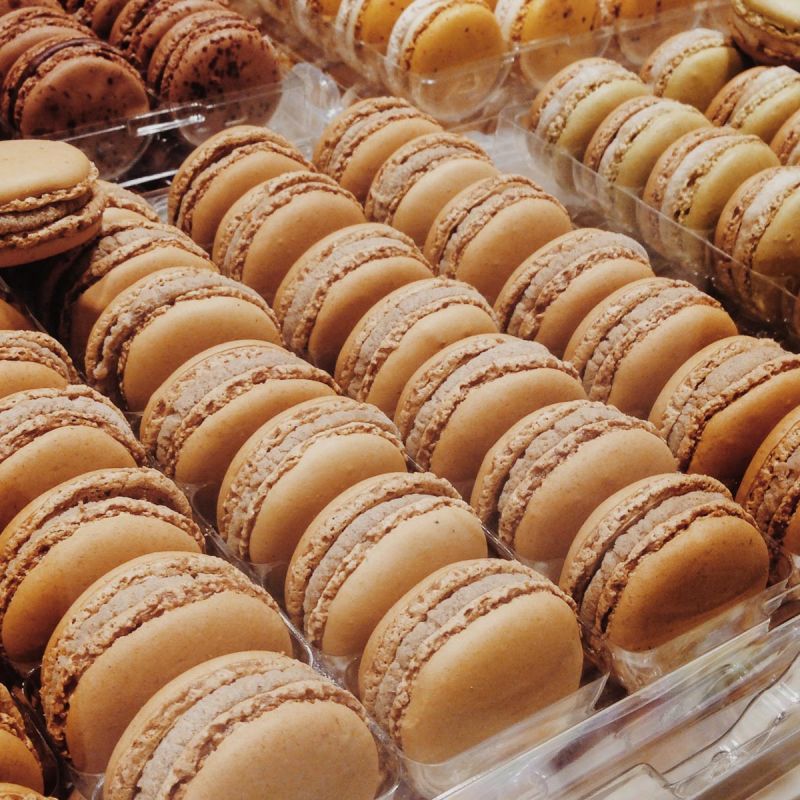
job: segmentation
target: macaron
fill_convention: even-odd
[[[335,48],[336,32],[335,23],[342,0],[260,0],[260,7],[274,21],[284,21],[295,26],[301,35],[323,50],[331,46]]]
[[[393,415],[403,387],[420,365],[444,347],[467,336],[498,331],[492,309],[479,292],[464,282],[441,278],[433,278],[415,282],[396,290],[374,305],[352,330],[341,350],[336,364],[335,377],[344,392],[358,400],[375,404],[389,415]]]
[[[186,671],[157,692],[132,720],[110,758],[103,791],[103,800],[131,800],[146,796],[167,796],[178,787],[186,798],[231,796],[246,800],[259,800],[265,796],[310,800],[372,800],[381,790],[383,757],[362,706],[352,695],[307,665],[277,653],[251,651],[218,657]],[[308,768],[309,753],[314,753],[313,769]]]
[[[777,155],[781,163],[788,166],[795,166],[800,164],[800,110],[790,117],[778,132],[770,145]]]
[[[726,125],[747,134],[754,134],[769,143],[788,119],[800,109],[800,73],[786,66],[768,68],[756,67],[739,74],[723,87],[711,102],[706,113],[710,120],[717,126]]]
[[[579,686],[583,663],[581,636],[572,601],[551,582],[519,562],[480,558],[441,568],[415,587],[384,616],[368,642],[359,668],[359,691],[362,702],[407,757],[421,763],[441,763],[574,692]]]
[[[193,356],[214,345],[241,339],[257,339],[280,344],[280,335],[274,315],[258,293],[243,284],[210,271],[187,267],[176,267],[158,271],[137,281],[118,295],[100,315],[90,333],[85,354],[85,371],[89,383],[133,411],[142,411],[153,393],[176,368]]]
[[[692,5],[695,0],[599,0],[602,18],[605,25],[609,25],[619,20],[644,19],[666,12]]]
[[[557,579],[569,548],[582,525],[597,506],[617,491],[640,479],[674,470],[676,462],[669,448],[651,424],[624,414],[612,406],[584,400],[552,404],[526,416],[506,432],[487,453],[481,465],[471,498],[471,504],[484,524],[497,531],[500,539],[513,548],[518,558],[547,565],[546,575]]]
[[[106,211],[113,209],[130,212],[134,216],[126,217],[131,220],[137,217],[149,222],[157,223],[161,221],[159,215],[150,203],[141,195],[114,182],[100,180],[98,183],[106,198]]]
[[[253,288],[271,304],[281,282],[294,263],[311,246],[335,230],[365,222],[363,209],[354,196],[326,175],[309,171],[294,171],[273,178],[251,189],[232,205],[221,221],[214,241],[213,256],[221,271]]]
[[[255,432],[237,453],[224,478],[217,506],[217,526],[222,537],[237,556],[253,562],[279,564],[288,562],[307,527],[328,502],[353,485],[369,477],[406,470],[405,453],[396,429],[390,420],[375,407],[342,397],[329,397],[306,401],[274,417]]]
[[[4,80],[0,100],[0,113],[10,127],[26,137],[73,131],[81,126],[107,124],[146,113],[149,109],[149,98],[142,78],[117,50],[106,43],[77,33],[74,38],[52,38],[41,41],[29,49],[15,61]],[[75,86],[81,86],[83,91],[75,92]]]
[[[155,470],[144,468],[119,468],[90,472],[61,483],[28,503],[8,524],[0,535],[0,552],[5,566],[0,583],[0,631],[4,656],[18,664],[29,664],[41,658],[48,641],[61,618],[85,589],[112,569],[133,558],[153,552],[168,551],[202,552],[204,545],[203,535],[193,519],[189,502],[176,485]]]
[[[310,248],[295,262],[278,287],[273,306],[281,326],[284,339],[292,350],[328,371],[333,372],[337,358],[347,338],[359,320],[379,301],[394,290],[412,282],[432,277],[431,267],[410,238],[389,226],[372,223],[365,223],[344,228],[329,235]]]
[[[0,783],[0,797],[3,800],[56,800],[55,798],[49,797],[45,797],[39,793],[27,787],[18,784],[6,783]]]
[[[102,773],[116,744],[136,713],[160,688],[191,667],[218,656],[249,650],[271,650],[288,654],[293,650],[290,634],[274,600],[234,566],[215,557],[189,552],[165,552],[146,555],[129,561],[107,573],[85,590],[64,615],[49,641],[42,662],[40,697],[48,731],[57,751],[79,772]]]
[[[313,162],[320,171],[334,178],[344,188],[353,193],[360,202],[364,201],[374,178],[382,165],[398,148],[417,137],[442,131],[441,126],[432,118],[417,109],[404,99],[396,97],[378,97],[361,100],[343,110],[327,125],[314,149]]]
[[[18,9],[33,6],[38,6],[57,9],[62,7],[58,0],[3,0],[0,3],[0,17]]]
[[[487,557],[486,539],[479,519],[448,482],[429,473],[401,473],[383,474],[361,482],[339,495],[318,514],[303,534],[291,559],[285,583],[285,605],[290,618],[304,632],[309,642],[331,656],[360,655],[376,625],[395,602],[431,573],[454,562]]]
[[[704,112],[718,92],[736,75],[744,69],[745,61],[739,50],[735,47],[731,38],[721,31],[705,28],[694,28],[669,37],[651,53],[641,68],[640,77],[651,89],[654,95],[689,104]]]
[[[25,309],[11,292],[9,288],[3,284],[0,284],[0,330],[35,330],[36,327]]]
[[[16,266],[64,253],[89,241],[99,232],[105,200],[97,182],[98,170],[80,150],[63,141],[0,141],[0,267]]]
[[[767,545],[747,512],[734,502],[726,488],[711,476],[671,474],[646,478],[617,492],[597,508],[582,527],[569,551],[559,584],[575,601],[588,638],[588,647],[606,663],[611,647],[639,653],[665,644],[734,605],[761,592],[767,585],[770,560]]]
[[[794,4],[785,0],[731,0],[730,23],[733,36],[739,46],[759,63],[770,64],[786,64],[800,68],[800,14]]]
[[[4,685],[0,684],[0,781],[11,782],[26,787],[22,792],[38,792],[43,790],[44,780],[40,756],[28,732],[24,718],[8,690]],[[7,797],[2,793],[5,783],[0,783],[0,797]]]
[[[61,389],[38,389],[19,392],[0,400],[0,485],[4,486],[0,499],[0,530],[4,527],[27,503],[63,481],[94,470],[136,466],[144,463],[145,451],[135,438],[123,414],[107,400],[89,387],[72,385]]]
[[[234,455],[255,430],[277,414],[301,402],[317,397],[335,395],[336,386],[330,376],[269,341],[231,341],[205,350],[178,367],[153,394],[142,416],[140,437],[151,456],[168,475],[185,484],[218,488]]]
[[[608,403],[631,415],[646,418],[660,392],[672,375],[686,360],[711,343],[737,333],[736,324],[717,301],[687,282],[665,278],[646,278],[624,286],[604,299],[584,318],[567,345],[565,357],[577,370],[589,399]]]
[[[589,142],[602,121],[615,109],[627,100],[648,94],[648,89],[637,75],[614,61],[602,58],[588,58],[580,60],[557,73],[541,90],[536,96],[530,109],[530,128],[547,143],[565,151],[575,158],[582,160]]]
[[[80,379],[70,358],[65,349],[54,339],[46,334],[36,331],[8,331],[0,330],[0,398],[22,391],[43,388],[63,388],[70,384],[80,383]]]
[[[79,7],[75,12],[76,17],[80,19],[94,31],[100,37],[107,39],[116,18],[125,6],[127,0],[80,0]]]
[[[568,212],[558,200],[533,181],[521,175],[501,174],[478,182],[460,192],[439,212],[426,238],[424,253],[439,275],[464,281],[476,287],[490,303],[494,302],[506,280],[529,255],[551,240],[570,231],[572,226]]]
[[[784,350],[776,341],[736,335],[711,344],[683,364],[664,387],[653,407],[650,417],[678,459],[680,468],[685,471],[712,475],[733,488],[737,485],[754,454],[775,425],[800,403],[800,356]]]
[[[180,228],[207,250],[211,249],[218,226],[228,209],[249,189],[284,172],[308,169],[309,165],[302,155],[289,141],[266,128],[248,125],[238,125],[226,129],[212,136],[190,154],[179,167],[171,183],[168,196],[168,221]]]
[[[582,320],[595,306],[620,287],[637,280],[654,276],[647,252],[638,242],[622,234],[591,228],[579,228],[555,239],[530,255],[506,281],[494,304],[501,330],[514,336],[539,342],[557,356],[562,358],[570,338]]]
[[[753,517],[762,533],[772,542],[795,554],[800,553],[800,539],[798,535],[798,510],[800,479],[798,468],[798,448],[800,444],[799,409],[794,409],[781,419],[762,442],[749,464],[736,494],[736,499]]]

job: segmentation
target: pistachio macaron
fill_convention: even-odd
[[[394,291],[373,306],[355,326],[342,347],[336,363],[335,378],[345,393],[361,401],[375,404],[387,414],[393,415],[403,387],[420,365],[444,347],[467,336],[497,331],[497,324],[490,306],[476,289],[466,283],[443,278],[433,278],[414,282]]]
[[[172,679],[199,663],[226,654],[255,649],[291,653],[293,642],[275,601],[234,566],[217,558],[201,554],[167,552],[141,556],[114,569],[95,582],[73,603],[50,638],[42,661],[41,698],[47,729],[57,750],[77,771],[95,773],[103,771],[120,736],[144,703]]]
[[[19,391],[43,388],[63,388],[70,384],[78,384],[80,380],[71,359],[61,344],[46,334],[35,331],[12,331],[0,330],[0,399]]]
[[[291,559],[285,583],[285,600],[287,612],[313,645],[330,655],[343,656],[360,654],[373,630],[383,616],[408,590],[437,569],[458,561],[487,556],[487,544],[479,519],[448,482],[429,473],[403,473],[376,476],[360,482],[337,497],[318,514],[303,534]]]
[[[738,45],[749,54],[759,63],[772,64],[786,64],[800,68],[800,15],[796,6],[786,0],[731,0],[730,20],[732,33]]]
[[[89,336],[85,358],[85,372],[91,385],[135,411],[143,410],[152,394],[177,367],[193,356],[214,345],[240,339],[255,339],[279,343],[280,335],[274,315],[258,293],[237,281],[210,271],[187,267],[175,267],[158,271],[137,281],[118,295],[99,316]]]
[[[767,585],[770,552],[748,513],[732,500],[730,493],[720,482],[708,476],[671,474],[646,478],[617,492],[595,510],[577,534],[564,565],[559,585],[576,601],[590,647],[601,660],[608,660],[608,650],[615,647],[639,653],[657,647],[715,616],[735,604],[760,593]]]
[[[8,523],[0,536],[0,549],[5,567],[0,584],[0,634],[4,656],[16,663],[31,663],[40,658],[55,627],[71,605],[89,585],[117,566],[135,557],[158,551],[202,552],[204,545],[203,535],[193,519],[189,502],[176,485],[155,470],[144,468],[117,468],[86,473],[62,483],[31,501]]]
[[[409,759],[424,763],[441,763],[577,690],[583,666],[581,636],[572,601],[551,582],[519,562],[491,559],[460,562],[436,571],[399,600],[380,622],[370,638],[359,666],[359,693],[363,703]]]
[[[7,688],[0,683],[0,793],[7,782],[27,787],[21,791],[39,792],[43,790],[44,782],[43,768],[40,756],[28,731],[24,718]]]

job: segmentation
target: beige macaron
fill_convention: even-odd
[[[787,64],[794,67],[800,67],[800,14],[794,0],[731,0],[730,21],[732,33],[738,45],[749,54],[759,63],[772,64]]]
[[[787,120],[775,136],[771,143],[771,147],[778,157],[781,163],[788,166],[795,166],[800,164],[800,111],[798,111]]]
[[[39,792],[43,790],[44,780],[42,760],[35,744],[29,733],[26,722],[13,698],[6,687],[0,683],[0,797],[4,798],[15,795],[2,793],[6,781],[28,788],[21,791]]]
[[[43,388],[63,388],[70,384],[78,384],[80,380],[71,359],[61,344],[46,334],[36,331],[0,330],[0,399],[19,391]]]

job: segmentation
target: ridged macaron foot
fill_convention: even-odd
[[[540,344],[497,333],[475,335],[452,344],[423,363],[408,381],[397,405],[395,420],[411,459],[419,466],[451,481],[464,498],[469,498],[482,461],[489,450],[516,422],[539,408],[554,403],[586,398],[573,367],[554,356]]]
[[[0,267],[21,265],[64,253],[91,240],[99,231],[105,200],[97,182],[98,170],[80,150],[64,142],[23,140],[0,142],[0,261]]]
[[[654,276],[647,252],[638,242],[622,234],[590,228],[579,228],[555,239],[529,256],[507,280],[493,305],[502,330],[514,336],[540,342],[558,357],[562,357],[570,338],[584,317],[600,302],[617,289],[636,280]]]
[[[49,797],[45,797],[39,793],[25,786],[9,783],[0,783],[0,797],[3,800],[56,800],[55,798]]]
[[[217,558],[200,554],[167,552],[145,555],[127,562],[96,581],[73,603],[50,638],[42,662],[41,703],[48,730],[57,750],[77,771],[95,773],[103,771],[120,736],[141,707],[164,685],[193,666],[222,655],[248,650],[292,651],[292,639],[274,600],[234,566]]]
[[[0,399],[19,391],[43,388],[63,388],[70,384],[80,383],[80,379],[68,354],[61,344],[46,334],[34,331],[0,330]]]
[[[336,393],[336,386],[330,376],[276,345],[267,342],[250,340],[225,343],[204,351],[177,368],[153,394],[143,414],[140,430],[141,440],[153,458],[168,475],[185,484],[210,486],[216,492],[234,455],[255,430],[277,414],[303,401]]]
[[[256,339],[277,343],[281,341],[275,316],[258,293],[239,282],[210,271],[186,267],[176,267],[158,271],[137,281],[118,295],[98,318],[89,336],[85,358],[85,370],[89,383],[133,411],[143,411],[152,394],[175,369],[192,357],[212,346],[240,339]]]
[[[117,50],[96,38],[82,37],[77,31],[74,38],[47,39],[40,42],[15,61],[3,83],[0,112],[10,126],[24,136],[41,136],[46,134],[71,131],[84,125],[110,123],[145,113],[149,110],[149,98],[142,78]],[[74,92],[76,86],[82,87],[80,92]]]
[[[577,603],[590,648],[604,661],[609,647],[618,647],[638,653],[663,644],[746,599],[755,596],[766,587],[769,569],[769,551],[751,516],[735,503],[726,488],[711,476],[671,474],[646,478],[617,492],[597,508],[582,527],[569,551],[559,584]]]
[[[770,143],[787,119],[800,109],[800,73],[786,66],[769,68],[757,67],[741,73],[724,86],[710,103],[706,114],[715,125],[731,127],[744,133],[757,135],[765,141]]]
[[[786,351],[775,341],[744,336],[734,336],[709,345],[683,364],[664,387],[653,408],[650,417],[678,459],[680,468],[685,471],[712,475],[735,489],[754,454],[779,420],[800,403],[800,356]]]
[[[129,800],[170,796],[178,787],[185,798],[236,796],[240,800],[260,800],[265,797],[281,797],[304,800],[372,800],[381,789],[383,756],[372,734],[363,707],[353,696],[301,662],[276,653],[250,651],[220,657],[192,668],[166,685],[146,703],[125,731],[109,761],[103,793],[104,800]],[[309,770],[308,758],[313,752],[314,766]]]
[[[22,664],[34,662],[39,659],[60,619],[85,589],[112,569],[133,558],[157,551],[203,552],[204,546],[203,534],[193,520],[190,503],[174,483],[155,470],[128,468],[90,472],[62,483],[31,501],[8,523],[0,536],[0,550],[5,566],[0,583],[0,628],[3,652],[11,661]]]
[[[425,763],[440,763],[473,746],[578,689],[583,663],[580,633],[572,601],[549,580],[518,562],[493,559],[481,559],[457,563],[436,571],[399,600],[381,621],[369,640],[360,664],[359,687],[361,700],[408,758]],[[474,691],[478,679],[481,691]]]
[[[412,282],[432,277],[431,267],[410,237],[388,226],[371,222],[344,228],[329,235],[310,248],[294,263],[277,290],[273,306],[282,328],[284,339],[292,350],[330,372],[334,370],[337,358],[347,338],[360,319],[379,301],[394,290]]]
[[[633,282],[619,289],[596,306],[581,322],[567,345],[565,357],[577,370],[589,398],[614,405],[624,412],[646,419],[658,395],[673,374],[686,360],[710,343],[737,334],[736,324],[717,301],[687,282],[663,278],[649,278]]]
[[[385,161],[399,148],[416,137],[442,131],[441,126],[432,118],[417,109],[404,99],[395,97],[378,97],[360,100],[344,110],[328,124],[317,143],[313,155],[313,162],[320,171],[332,177],[355,195],[360,202],[364,201],[375,176]]]
[[[787,166],[795,166],[800,165],[800,110],[790,117],[778,132],[771,143],[771,147],[778,157],[781,163]]]
[[[24,786],[23,792],[43,791],[44,783],[43,768],[39,754],[27,730],[25,720],[7,688],[0,684],[0,780]],[[2,794],[5,783],[0,783],[0,797],[5,798],[9,795]]]
[[[256,563],[284,563],[288,561],[305,530],[319,511],[339,494],[360,481],[372,476],[406,470],[405,452],[394,424],[375,407],[342,397],[308,400],[278,415],[258,429],[238,451],[224,478],[217,506],[218,529],[230,548],[239,556]]]
[[[739,46],[758,63],[771,64],[786,64],[800,68],[800,14],[794,4],[785,0],[731,0],[730,22],[733,36]]]
[[[288,140],[264,127],[245,125],[229,127],[212,136],[190,154],[179,167],[171,183],[168,196],[168,221],[187,233],[204,248],[210,251],[219,224],[230,207],[249,189],[284,172],[309,169],[309,165],[303,156]]]
[[[479,292],[468,284],[443,278],[432,278],[415,282],[396,290],[374,305],[354,328],[342,348],[336,363],[335,378],[345,393],[359,400],[375,404],[389,415],[393,415],[403,388],[414,372],[429,358],[451,343],[472,335],[497,331],[497,325],[491,308]]]
[[[737,74],[744,69],[745,61],[729,36],[720,31],[706,28],[696,28],[671,36],[653,51],[642,66],[640,76],[656,96],[673,99],[693,106],[704,112],[718,92]]]
[[[416,138],[396,150],[385,162],[374,178],[365,205],[365,211],[368,219],[390,225],[409,235],[422,248],[430,229],[442,208],[461,191],[477,181],[497,175],[497,171],[486,152],[472,141],[457,133],[434,133]]]
[[[326,175],[309,171],[294,171],[271,179],[251,189],[232,205],[219,225],[214,242],[213,256],[221,271],[255,289],[271,304],[281,282],[294,263],[311,246],[335,230],[365,222],[363,208],[353,195]]]
[[[156,223],[161,222],[158,214],[151,204],[141,195],[116,183],[102,180],[98,183],[106,198],[106,211],[113,209],[129,212],[136,217],[128,217],[128,219],[142,218],[142,220]]]
[[[0,530],[30,501],[63,481],[94,470],[142,465],[146,458],[144,449],[134,436],[124,415],[106,399],[87,386],[74,385],[61,389],[39,389],[16,393],[0,400],[0,485],[4,486],[0,499]]]
[[[580,400],[550,405],[523,418],[498,440],[483,459],[470,502],[485,525],[494,529],[519,557],[535,562],[551,562],[547,574],[557,580],[564,559],[579,529],[598,505],[617,491],[640,479],[674,470],[676,463],[671,451],[652,425],[601,403]]]
[[[537,95],[530,110],[530,128],[548,143],[566,151],[576,159],[582,160],[589,142],[602,121],[616,108],[625,101],[648,93],[647,87],[636,74],[614,61],[602,58],[588,58],[579,61],[563,69],[550,79]]]
[[[553,239],[571,230],[572,226],[568,212],[558,200],[533,181],[521,175],[503,174],[477,182],[456,195],[438,214],[427,235],[424,253],[439,275],[464,281],[476,287],[490,303],[494,302],[505,281],[528,256]]]
[[[356,656],[362,652],[374,628],[395,602],[431,573],[451,563],[488,556],[486,539],[479,519],[448,482],[429,473],[395,473],[366,479],[339,495],[318,514],[303,534],[290,563],[285,586],[286,611],[314,646],[333,656]]]

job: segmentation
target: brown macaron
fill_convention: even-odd
[[[46,334],[35,331],[12,331],[0,330],[0,399],[19,391],[43,388],[63,388],[70,384],[80,383],[80,379],[70,358],[65,349],[54,339]]]
[[[243,284],[210,271],[187,267],[176,267],[158,271],[137,281],[118,295],[106,308],[93,326],[86,349],[85,370],[89,383],[133,411],[143,410],[153,393],[176,368],[195,355],[217,344],[240,339],[256,339],[277,343],[281,342],[275,315],[256,292]]]
[[[458,563],[438,570],[407,593],[389,610],[371,635],[359,666],[359,693],[363,703],[408,759],[436,765],[515,724],[578,689],[583,665],[580,631],[572,601],[549,580],[518,562],[495,559],[480,559]]]
[[[43,769],[40,756],[28,732],[25,720],[7,688],[0,683],[0,797],[5,798],[10,797],[2,791],[6,781],[25,787],[22,791],[39,792],[43,790],[44,782]]]
[[[617,492],[594,511],[575,538],[562,571],[560,585],[578,604],[580,617],[589,636],[589,648],[606,664],[610,647],[639,652],[657,647],[701,624],[742,600],[755,596],[767,586],[770,552],[750,516],[735,502],[722,484],[709,476],[672,474],[646,478]]]
[[[688,359],[708,344],[736,333],[736,325],[718,302],[688,282],[662,278],[647,278],[626,285],[607,297],[592,310],[578,327],[567,345],[565,357],[577,369],[589,399],[610,403],[626,413],[646,419],[659,393],[675,371]]]
[[[294,264],[284,278],[276,293],[273,306],[282,328],[284,339],[292,350],[328,371],[333,372],[339,352],[358,321],[379,301],[394,290],[412,282],[432,277],[431,267],[410,238],[389,226],[373,223],[365,223],[344,228],[329,235],[307,250]]]
[[[393,604],[420,581],[436,570],[454,562],[487,556],[487,542],[479,519],[448,482],[429,473],[404,473],[378,475],[361,482],[339,495],[318,514],[303,534],[290,563],[285,586],[285,601],[287,612],[313,645],[333,656],[360,655],[376,625]]]
[[[217,523],[220,534],[237,556],[253,562],[279,564],[288,562],[306,528],[325,505],[351,486],[368,477],[407,469],[405,453],[394,424],[375,407],[342,397],[329,397],[305,401],[274,417],[255,432],[236,454],[224,478],[217,505]]]
[[[375,404],[387,414],[393,415],[403,387],[418,367],[445,346],[471,335],[496,332],[497,326],[491,308],[480,293],[468,284],[443,278],[434,278],[415,282],[396,290],[374,305],[352,330],[341,350],[336,364],[335,377],[344,392],[359,400]]]
[[[518,421],[539,408],[556,402],[584,399],[585,394],[572,367],[554,356],[541,345],[496,333],[472,336],[452,344],[423,363],[406,384],[397,407],[395,419],[411,459],[419,466],[451,481],[466,499],[470,496],[482,461],[491,447]]]
[[[34,499],[11,520],[0,535],[0,554],[5,565],[0,584],[0,631],[4,656],[16,663],[30,663],[40,659],[55,627],[71,605],[89,585],[120,564],[147,553],[162,551],[202,552],[204,545],[203,535],[193,519],[189,502],[176,485],[155,470],[144,468],[124,468],[91,472],[66,481]]]
[[[711,344],[684,363],[664,387],[653,407],[650,417],[678,459],[680,468],[685,471],[712,475],[732,488],[736,487],[754,454],[775,425],[800,403],[800,356],[786,351],[776,341],[736,335]]]

